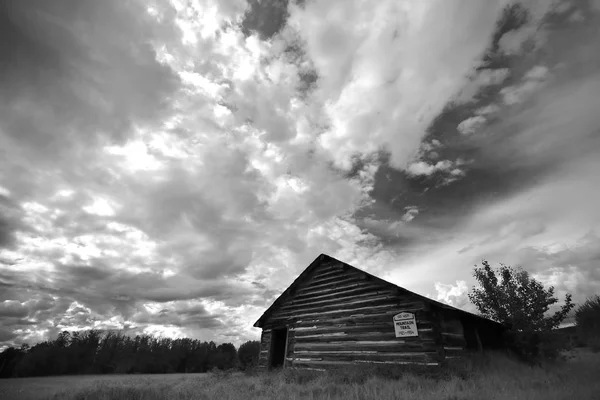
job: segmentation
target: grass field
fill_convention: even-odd
[[[372,376],[367,369],[322,374],[317,372],[299,373],[288,371],[251,376],[240,374],[195,374],[59,377],[0,380],[0,398],[9,400],[36,399],[96,400],[101,399],[129,400],[210,399],[226,400],[231,399],[328,399],[333,400],[350,399],[479,400],[483,399],[498,400],[555,400],[559,399],[600,400],[600,355],[581,351],[570,361],[558,364],[532,368],[502,356],[496,356],[492,359],[472,361],[452,371],[437,376],[425,376],[406,373],[396,380]]]

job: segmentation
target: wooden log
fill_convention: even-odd
[[[359,301],[363,301],[371,299],[384,298],[397,298],[389,293],[364,293],[366,294],[358,295],[340,296],[336,299],[314,300],[310,299],[296,302],[292,301],[280,307],[281,310],[287,310],[300,309],[314,307],[319,307],[334,306]]]
[[[340,323],[351,324],[385,321],[392,320],[393,316],[397,314],[400,311],[395,309],[394,310],[375,312],[377,313],[356,313],[350,316],[334,317],[335,318],[319,316],[312,318],[303,319],[296,321],[296,326],[298,327],[318,325],[323,326],[331,325]],[[416,310],[416,316],[417,324],[426,323],[430,323],[431,319],[430,313],[420,310]]]
[[[303,305],[292,305],[286,308],[281,308],[281,313],[308,312],[330,311],[332,310],[351,309],[360,305],[378,305],[388,303],[398,304],[394,296],[384,295],[374,297],[370,296],[357,300],[340,302],[329,304],[312,306],[311,304]]]
[[[326,333],[346,332],[347,333],[376,332],[388,332],[392,333],[395,332],[393,322],[382,322],[384,323],[352,325],[336,325],[321,327],[295,328],[296,337]],[[426,328],[424,323],[418,326],[418,332],[431,332],[432,328]]]
[[[377,311],[389,309],[399,309],[395,304],[385,304],[380,306],[374,306],[360,307],[352,309],[335,310],[322,312],[298,313],[274,313],[270,320],[274,321],[281,320],[286,320],[292,318],[292,317],[297,320],[302,318],[315,317],[334,316],[351,315],[354,313],[360,313],[367,310],[377,310]]]
[[[394,328],[392,324],[380,324],[382,325],[360,326],[349,326],[337,327],[319,328],[310,330],[296,331],[296,337],[299,338],[308,336],[332,333],[339,333],[341,332],[349,334],[361,333],[378,332],[387,332],[394,333]]]
[[[403,340],[398,339],[396,340],[365,340],[343,341],[333,341],[325,343],[313,343],[309,342],[305,343],[296,343],[296,348],[304,348],[302,347],[311,348],[311,347],[318,348],[330,348],[341,349],[346,347],[357,346],[375,346],[384,348],[392,346],[409,345],[409,344],[417,346],[421,349],[422,345],[420,342],[407,342]]]
[[[341,271],[338,274],[329,276],[321,277],[316,277],[316,276],[312,278],[307,282],[306,287],[313,287],[325,284],[340,282],[348,279],[352,278],[358,281],[362,278],[362,274],[354,272],[347,272]]]
[[[314,330],[331,330],[342,329],[347,327],[352,328],[362,328],[360,327],[368,328],[370,327],[375,329],[379,327],[395,327],[390,314],[389,318],[381,318],[368,321],[348,322],[334,323],[327,320],[323,320],[311,323],[312,324],[295,324],[295,326],[290,329],[296,332],[302,332]],[[417,321],[418,330],[431,329],[432,323],[428,320]]]
[[[308,302],[324,300],[335,300],[339,297],[352,296],[358,296],[358,295],[371,293],[376,294],[393,294],[393,291],[387,290],[374,285],[352,285],[347,289],[335,289],[327,293],[319,295],[304,295],[306,296],[297,295],[290,301],[294,304],[300,304],[304,302]]]
[[[320,315],[329,315],[328,312],[334,313],[349,310],[355,310],[359,311],[364,310],[371,309],[375,310],[379,306],[388,307],[392,307],[400,311],[415,310],[412,312],[416,312],[422,310],[423,302],[412,302],[414,303],[399,302],[393,297],[382,296],[382,297],[374,299],[368,299],[338,304],[316,307],[305,307],[290,309],[282,309],[275,311],[271,317],[272,320],[282,317],[295,316],[298,320],[302,315],[305,319],[306,316],[311,314]]]
[[[361,280],[356,278],[354,278],[344,282],[339,281],[332,284],[324,285],[324,287],[315,287],[310,285],[306,285],[299,289],[297,293],[298,296],[314,296],[326,293],[329,290],[344,290],[354,286],[355,287],[361,286],[366,287],[370,287],[377,288],[383,290],[390,288],[374,282]]]
[[[322,279],[336,276],[340,277],[352,275],[356,275],[358,272],[347,271],[342,268],[338,266],[337,267],[333,266],[327,270],[320,271],[316,271],[304,282],[311,282],[316,279]]]
[[[343,292],[349,290],[362,288],[366,289],[381,290],[386,290],[379,285],[371,283],[360,282],[352,283],[341,285],[327,289],[319,289],[315,290],[308,287],[301,291],[296,292],[294,299],[307,299],[316,298],[322,296],[335,294]]]
[[[324,277],[330,275],[338,275],[344,271],[339,265],[331,265],[329,266],[320,268],[312,273],[302,284],[304,284],[314,278],[320,277]]]
[[[407,361],[363,361],[359,360],[355,361],[327,361],[311,359],[296,359],[295,365],[349,365],[366,363],[381,364],[406,365],[420,365],[437,366],[440,364],[437,362],[423,362],[413,361],[415,362]]]
[[[464,339],[464,335],[459,333],[456,333],[442,332],[442,336],[447,337],[459,338]]]
[[[315,291],[347,285],[351,283],[357,284],[365,282],[361,281],[359,276],[350,275],[342,279],[331,282],[321,284],[313,285],[308,285],[298,290],[297,293],[301,293],[306,294]]]
[[[296,344],[303,342],[315,342],[359,340],[396,340],[395,333],[393,332],[380,332],[358,333],[347,333],[343,332],[337,333],[331,333],[311,335],[301,336],[295,336]],[[425,332],[423,333],[419,333],[419,337],[412,337],[402,338],[406,341],[434,340],[434,335],[430,332]]]
[[[377,321],[377,322],[357,324],[330,324],[316,325],[301,327],[291,328],[292,330],[300,335],[306,332],[313,332],[315,333],[332,331],[333,332],[342,330],[346,329],[348,330],[375,329],[382,328],[386,329],[390,328],[394,329],[394,325],[393,321]]]
[[[411,353],[430,352],[433,354],[437,354],[437,348],[433,342],[421,343],[417,342],[395,345],[391,344],[385,345],[339,345],[333,344],[329,343],[316,343],[301,345],[297,345],[295,348],[295,354],[304,351],[374,351],[378,353],[400,352],[405,353]],[[324,346],[315,346],[319,344]]]
[[[380,354],[374,353],[355,353],[351,354],[335,353],[322,353],[318,354],[314,354],[298,355],[294,360],[310,359],[328,361],[414,361],[425,362],[433,360],[437,357],[436,353],[406,353],[406,356],[401,353],[384,353]]]
[[[330,276],[339,275],[345,273],[344,269],[339,265],[334,265],[325,269],[320,269],[316,271],[312,278],[321,278]]]
[[[320,350],[298,350],[294,353],[296,357],[301,357],[313,355],[331,356],[338,355],[346,355],[350,356],[355,355],[379,355],[384,358],[397,357],[411,357],[430,356],[434,357],[438,354],[434,350],[428,349],[423,349],[419,350],[415,349],[411,349],[411,351],[404,351],[401,349],[390,349],[390,351],[368,350],[361,349],[343,350]]]
[[[341,262],[334,260],[329,260],[331,261],[327,261],[321,262],[320,266],[314,271],[320,271],[325,270],[330,268],[335,267],[341,268],[342,264]]]
[[[451,351],[454,350],[463,350],[463,348],[459,346],[444,346],[444,349],[447,350]]]
[[[417,312],[423,310],[420,308],[416,308],[412,309],[402,305],[392,303],[390,304],[386,304],[375,306],[358,307],[351,309],[336,310],[320,312],[302,313],[291,313],[279,314],[275,313],[270,319],[272,323],[279,321],[307,319],[313,317],[322,317],[326,316],[331,317],[337,317],[358,315],[362,314],[366,311],[380,312],[380,311],[393,309],[398,311],[399,310],[413,312]]]
[[[352,281],[348,283],[335,284],[329,285],[330,287],[314,289],[316,288],[309,286],[304,287],[295,294],[295,299],[302,299],[325,295],[353,289],[364,288],[371,288],[375,291],[382,291],[391,292],[399,297],[409,298],[413,301],[422,299],[409,293],[385,286],[381,285],[376,282],[366,281]]]
[[[356,288],[354,291],[341,293],[334,293],[325,298],[314,298],[294,299],[287,302],[281,306],[281,309],[289,309],[301,306],[314,306],[321,305],[338,304],[349,301],[372,298],[372,297],[387,296],[397,298],[391,291],[384,291],[368,288],[368,290],[364,290],[364,288],[359,288],[363,292],[359,293],[356,293]],[[405,299],[397,299],[400,301]]]
[[[431,322],[432,318],[429,312],[418,309],[412,309],[405,307],[393,307],[388,308],[380,309],[382,307],[373,307],[363,310],[342,310],[335,313],[311,313],[310,315],[300,314],[293,315],[293,319],[286,316],[281,317],[276,313],[265,323],[265,327],[279,326],[284,322],[288,327],[292,324],[297,327],[318,325],[327,326],[342,323],[349,325],[361,322],[371,322],[390,321],[399,311],[409,311],[415,313],[417,324]]]

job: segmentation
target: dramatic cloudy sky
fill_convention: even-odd
[[[252,325],[262,312],[319,253],[326,253],[417,292],[467,309],[472,267],[483,259],[524,267],[562,296],[569,290],[577,301],[600,291],[600,2],[596,1],[348,0],[189,0],[124,1],[120,0],[1,0],[0,9],[0,346],[53,338],[61,329],[111,329],[239,343],[260,335]]]

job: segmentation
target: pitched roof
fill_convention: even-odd
[[[365,271],[343,262],[325,254],[320,254],[292,283],[272,304],[255,323],[253,327],[263,327],[265,321],[278,306],[290,297],[298,286],[307,279],[314,270],[324,262],[337,262],[342,264],[348,269],[358,272],[387,287],[403,291],[419,298],[424,301],[444,309],[456,311],[464,315],[496,324],[499,323],[480,316],[448,305],[418,294],[401,287],[370,274]]]

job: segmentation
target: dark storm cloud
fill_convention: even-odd
[[[20,302],[16,301],[7,300],[0,304],[0,318],[11,317],[24,317],[28,315],[29,311],[26,307],[23,306]]]
[[[270,40],[284,29],[289,17],[289,12],[288,7],[290,3],[303,7],[304,0],[296,0],[291,2],[288,0],[249,0],[247,9],[242,20],[241,25],[242,32],[247,36],[253,34],[257,34],[261,40]],[[319,76],[306,53],[304,47],[306,44],[301,41],[296,32],[289,30],[286,34],[286,40],[287,46],[283,52],[282,57],[287,61],[298,66],[298,81],[297,90],[301,98],[306,98],[307,95],[316,88]]]
[[[28,229],[22,219],[23,215],[23,211],[21,207],[9,198],[0,194],[0,249],[5,248],[12,248],[15,244],[16,237],[15,236],[18,231],[22,231]]]
[[[7,342],[12,340],[16,338],[18,335],[16,334],[10,329],[2,327],[1,329],[0,327],[0,343]]]
[[[157,317],[153,317],[151,323],[156,323],[170,325],[208,329],[222,328],[225,325],[219,319],[223,316],[209,313],[204,306],[197,304],[196,305],[175,307],[174,309],[164,309],[159,312]]]
[[[183,169],[175,168],[167,172],[168,178],[158,185],[142,187],[131,186],[136,198],[143,192],[142,200],[132,201],[117,217],[120,221],[137,227],[153,238],[168,238],[186,230],[190,235],[181,237],[177,240],[168,240],[159,245],[159,252],[169,258],[176,259],[175,264],[198,279],[213,280],[227,276],[234,276],[244,271],[252,257],[249,244],[257,239],[252,223],[244,220],[266,220],[265,203],[258,198],[263,180],[249,165],[246,157],[237,151],[227,155],[221,154],[207,154],[203,156],[203,163],[208,167],[192,172]],[[210,182],[235,182],[235,186],[224,189]],[[144,207],[140,207],[140,201],[144,201]]]
[[[189,271],[183,271],[179,274],[165,278],[159,268],[154,272],[133,272],[113,269],[106,265],[109,261],[103,260],[95,262],[93,266],[67,265],[56,266],[59,273],[54,283],[61,288],[61,293],[70,293],[73,298],[95,309],[103,303],[114,306],[123,302],[142,301],[167,302],[200,298],[212,298],[218,300],[226,300],[234,297],[238,300],[249,294],[234,282],[221,279],[215,279],[208,281],[198,281],[189,276]]]
[[[598,13],[590,13],[585,23],[565,25],[564,16],[560,19],[554,16],[545,23],[547,41],[540,52],[517,57],[491,57],[498,49],[497,42],[505,33],[519,28],[527,19],[521,8],[509,8],[499,25],[485,59],[487,68],[510,67],[511,75],[503,84],[484,88],[468,103],[450,103],[430,126],[424,144],[437,140],[440,145],[422,154],[422,160],[432,165],[441,160],[464,160],[464,176],[444,185],[448,172],[438,171],[428,175],[412,176],[405,172],[391,169],[385,161],[377,173],[374,188],[371,194],[377,201],[373,206],[360,212],[358,216],[394,221],[403,217],[406,206],[417,204],[419,211],[411,224],[430,232],[430,236],[423,239],[423,231],[416,229],[405,229],[395,236],[385,232],[373,232],[392,244],[407,248],[416,243],[441,242],[449,239],[451,230],[471,215],[477,207],[508,197],[536,185],[540,181],[553,174],[565,163],[589,154],[597,154],[600,148],[597,113],[592,110],[597,104],[592,93],[599,91],[597,72],[600,68],[600,57],[589,54],[599,37],[596,27],[600,19]],[[551,85],[535,103],[527,102],[519,109],[503,109],[486,120],[486,126],[473,135],[465,136],[457,132],[457,126],[481,107],[502,103],[501,87],[524,85],[526,74],[540,64],[558,67],[550,73],[557,84]],[[540,233],[544,228],[540,226],[532,230]]]
[[[257,32],[262,40],[267,40],[271,38],[281,30],[285,24],[289,15],[288,12],[288,6],[289,0],[249,0],[247,9],[241,24],[243,34],[248,35]]]
[[[252,293],[234,282],[222,280],[207,283],[191,279],[182,275],[165,278],[159,273],[136,273],[124,271],[116,271],[98,261],[95,266],[77,265],[55,265],[57,271],[49,280],[42,275],[24,276],[16,272],[3,272],[0,276],[4,296],[0,296],[0,324],[5,327],[7,334],[18,329],[49,329],[51,338],[60,330],[60,326],[93,327],[98,323],[107,328],[113,326],[106,320],[116,316],[142,327],[149,325],[167,325],[185,328],[215,329],[223,325],[218,314],[209,314],[201,304],[186,305],[186,301],[201,298],[210,298],[214,300],[244,302]],[[141,305],[146,302],[170,303],[158,314],[150,313]],[[5,341],[12,341],[14,335]]]
[[[242,301],[252,294],[249,289],[232,280],[216,279],[208,281],[198,281],[185,272],[172,276],[164,277],[159,268],[156,272],[135,272],[113,269],[110,265],[110,259],[92,261],[91,265],[55,264],[55,272],[48,278],[41,273],[24,275],[14,271],[5,271],[0,274],[0,281],[7,299],[24,302],[34,293],[44,296],[27,306],[36,310],[48,309],[54,301],[48,295],[57,296],[68,302],[76,301],[108,317],[117,310],[126,318],[135,308],[135,304],[146,301],[151,301],[160,303],[201,298],[209,298],[220,301]],[[10,302],[5,304],[11,304],[10,309],[14,311],[16,306]]]
[[[169,17],[168,6],[162,9],[164,17],[160,25],[146,12],[143,2],[75,0],[41,1],[6,0],[2,2],[0,14],[0,85],[3,94],[0,103],[1,157],[5,160],[0,174],[22,178],[8,183],[8,189],[13,190],[15,195],[26,194],[61,162],[77,160],[84,165],[97,146],[123,141],[128,135],[133,124],[143,126],[159,119],[168,108],[167,101],[178,86],[178,79],[170,68],[159,63],[153,46],[160,35],[162,45],[176,38],[178,33]],[[69,168],[60,172],[68,175]]]
[[[63,313],[67,310],[69,304],[60,300],[56,301],[49,295],[41,293],[35,290],[25,290],[21,288],[7,287],[3,284],[1,293],[7,296],[0,296],[0,324],[3,330],[4,339],[0,339],[0,343],[5,342],[11,342],[19,336],[13,332],[18,329],[35,329],[36,327],[45,325],[48,321]]]

